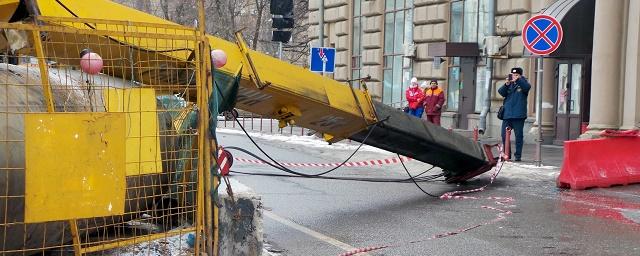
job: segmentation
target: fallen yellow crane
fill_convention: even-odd
[[[221,49],[227,53],[228,63],[218,71],[233,78],[242,66],[240,89],[236,103],[237,108],[265,116],[279,119],[285,124],[293,124],[311,129],[334,136],[333,142],[344,139],[364,129],[377,120],[369,94],[365,91],[355,90],[345,84],[249,49],[239,37],[237,43],[232,43],[213,36],[206,36],[212,49]],[[184,65],[179,61],[189,59],[196,46],[160,38],[153,40],[134,40],[126,36],[127,32],[152,33],[157,31],[145,31],[139,28],[146,23],[165,25],[164,34],[182,26],[157,17],[105,0],[82,1],[76,0],[38,0],[37,4],[43,21],[52,26],[69,26],[97,31],[110,32],[109,39],[122,42],[121,49],[91,49],[106,59],[129,59],[130,46],[135,46],[132,54],[136,62],[141,62],[151,57],[162,57],[175,66],[171,69],[159,66],[155,68],[144,62],[144,68],[132,64],[133,70],[114,70],[113,74],[120,77],[130,77],[127,73],[133,74],[134,79],[144,84],[172,84],[175,78],[188,79],[189,75],[179,74],[180,69]],[[78,59],[80,52],[77,48],[78,39],[68,40],[70,45],[56,45],[57,49],[53,49],[59,58]],[[98,21],[113,21],[111,25],[91,25],[91,19]],[[81,39],[99,43],[105,36],[95,36]],[[106,67],[121,66],[104,63]],[[76,18],[82,18],[83,22],[79,22]]]
[[[0,2],[0,19],[15,21],[1,24],[5,31],[31,31],[27,35],[17,32],[8,36],[4,46],[16,53],[40,57],[38,66],[21,72],[36,73],[39,79],[25,80],[23,87],[42,85],[43,89],[37,93],[39,101],[31,103],[39,111],[46,109],[51,112],[70,101],[59,93],[68,90],[86,90],[88,94],[95,93],[89,76],[80,75],[87,83],[75,89],[65,87],[65,83],[49,82],[52,67],[73,68],[78,66],[81,50],[88,48],[103,57],[104,63],[101,76],[117,78],[130,83],[114,95],[133,95],[118,102],[135,102],[131,97],[141,98],[134,104],[141,105],[143,93],[126,93],[126,88],[152,88],[159,95],[171,96],[179,94],[191,102],[203,103],[203,75],[202,49],[207,41],[211,48],[226,51],[228,63],[216,72],[214,79],[221,87],[230,86],[235,78],[239,77],[239,89],[236,97],[226,100],[234,102],[237,108],[279,120],[281,126],[294,124],[326,134],[325,140],[333,142],[348,138],[410,157],[442,168],[447,182],[463,181],[487,171],[496,165],[491,148],[371,100],[366,88],[358,89],[249,49],[238,33],[236,42],[232,43],[124,6],[104,0],[24,0]],[[132,122],[142,129],[144,108],[131,112],[125,105],[96,104],[88,100],[89,108],[74,111],[97,112],[119,111],[140,114],[138,118],[124,117],[128,138],[140,138],[138,157],[125,156],[121,170],[127,177],[127,205],[116,204],[128,214],[91,223],[89,218],[81,225],[70,224],[76,249],[85,252],[112,248],[128,243],[121,239],[103,240],[111,243],[92,243],[86,238],[85,245],[94,245],[80,249],[80,235],[126,222],[143,215],[150,209],[160,213],[152,218],[177,217],[202,224],[202,215],[182,216],[170,211],[187,209],[192,215],[195,205],[201,212],[202,202],[195,203],[192,194],[196,185],[202,187],[203,177],[193,178],[194,170],[202,176],[207,165],[202,163],[205,153],[202,140],[197,147],[192,137],[198,137],[207,132],[187,122],[188,112],[179,112],[155,134],[146,134],[144,129],[131,130]],[[19,230],[19,237],[11,239],[0,233],[0,240],[9,251],[0,252],[29,253],[39,249],[63,248],[70,236],[59,222],[53,222],[54,242],[47,233],[47,224],[27,224],[18,220],[7,220],[0,225]],[[0,100],[0,115],[17,115],[10,102]],[[10,215],[23,215],[24,209],[19,205],[7,203]],[[24,183],[19,183],[4,199],[20,196]],[[24,179],[22,171],[16,176],[0,176],[0,183]],[[10,153],[0,147],[0,164],[10,158]],[[187,108],[185,102],[179,102],[180,108],[189,110],[208,107],[201,104]],[[141,142],[146,137],[161,139],[161,144]],[[95,117],[90,115],[73,121],[81,125]],[[162,148],[159,158],[145,160],[144,156],[156,156],[157,144]],[[6,163],[7,170],[25,170],[19,163],[15,166]],[[137,167],[156,165],[148,172],[135,171]],[[113,86],[108,81],[97,86],[104,91]],[[160,108],[151,111],[166,114],[171,116],[171,111]],[[202,124],[207,116],[199,115],[195,120]],[[10,76],[13,67],[9,66],[2,74]],[[138,163],[123,165],[128,157]],[[204,200],[203,192],[199,190],[197,200]],[[106,116],[115,120],[122,120],[115,114]],[[45,220],[51,215],[43,214],[37,221]],[[44,229],[36,235],[36,241],[26,238]],[[13,143],[11,139],[0,138],[0,142]],[[101,122],[101,129],[109,126],[109,122]],[[145,240],[158,237],[150,234]],[[110,167],[108,160],[103,167]]]

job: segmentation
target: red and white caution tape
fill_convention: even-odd
[[[362,161],[348,162],[341,165],[346,167],[357,167],[378,166],[401,163],[399,158],[395,157],[394,158],[390,158],[378,160],[370,160]],[[338,167],[342,163],[302,163],[280,162],[281,165],[288,167]],[[256,164],[267,164],[267,162],[262,161],[258,160],[235,157],[234,160],[240,162]],[[405,162],[413,159],[406,157],[402,157],[402,161]]]
[[[477,228],[495,223],[504,220],[507,216],[512,214],[513,212],[504,208],[515,208],[514,199],[510,197],[484,197],[463,196],[460,194],[464,194],[483,191],[487,187],[494,182],[495,179],[501,170],[504,163],[502,160],[505,156],[500,145],[498,149],[501,153],[494,173],[492,174],[490,183],[477,189],[449,192],[442,195],[439,199],[446,200],[452,199],[463,200],[489,200],[500,206],[501,208],[492,206],[482,205],[481,208],[497,212],[496,217],[495,218],[485,222],[469,226],[452,231],[435,234],[427,238],[408,242],[387,245],[366,247],[355,249],[338,255],[340,256],[349,256],[388,248],[405,246],[411,244],[457,235]]]

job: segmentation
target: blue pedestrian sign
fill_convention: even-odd
[[[336,52],[335,48],[319,47],[312,47],[310,55],[310,71],[315,72],[333,73],[335,69],[335,58]]]
[[[553,17],[546,15],[536,15],[528,20],[525,24],[522,31],[522,39],[525,47],[532,53],[538,55],[547,55],[557,50],[561,43],[563,38],[563,32],[561,24]]]

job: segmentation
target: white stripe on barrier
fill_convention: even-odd
[[[397,157],[393,158],[382,159],[376,160],[369,160],[363,161],[347,162],[342,165],[348,167],[355,167],[378,166],[401,163]],[[284,162],[280,162],[281,166],[292,167],[335,167],[340,166],[340,163],[298,163]],[[260,161],[258,160],[234,157],[234,160],[245,163],[260,164],[267,164],[267,162]],[[402,157],[402,161],[410,161],[413,159],[406,157]]]

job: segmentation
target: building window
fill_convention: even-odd
[[[460,61],[460,57],[454,57],[451,65],[449,69],[447,88],[447,111],[457,111],[459,104],[459,98],[461,86]]]
[[[484,100],[487,93],[486,87],[487,83],[487,79],[486,68],[485,66],[477,66],[476,75],[476,90],[475,111],[478,112],[478,113],[482,111]]]
[[[465,0],[464,3],[463,28],[462,37],[463,42],[478,42],[478,0]]]
[[[363,19],[361,11],[361,4],[362,0],[353,0],[353,29],[352,46],[351,69],[351,79],[356,80],[361,77],[361,71],[362,63],[361,65],[362,53],[362,45],[361,41],[363,32],[362,31]],[[359,81],[353,81],[354,87],[359,88]]]
[[[489,17],[487,8],[488,2],[493,0],[456,0],[451,3],[450,21],[450,42],[477,42],[482,49],[484,43],[484,38],[489,35],[489,28],[485,26],[486,22]],[[448,110],[455,111],[458,109],[459,98],[461,89],[459,58],[455,58],[449,68],[448,104],[447,102]],[[486,82],[487,76],[484,65],[476,67],[476,86],[475,111],[480,113],[486,92]]]
[[[405,96],[404,91],[407,87],[413,73],[410,59],[403,57],[405,45],[411,44],[413,39],[413,0],[385,0],[384,48],[383,81],[383,103],[396,107],[402,107],[405,101]]]
[[[464,2],[460,1],[456,2],[451,2],[451,14],[450,21],[451,19],[450,27],[451,25],[450,40],[452,42],[462,42],[463,16],[463,6]]]
[[[489,0],[456,0],[451,3],[450,21],[451,19],[450,28],[450,42],[477,42],[482,45],[484,40],[484,37],[488,35],[489,28],[484,25],[489,17],[487,7]]]

